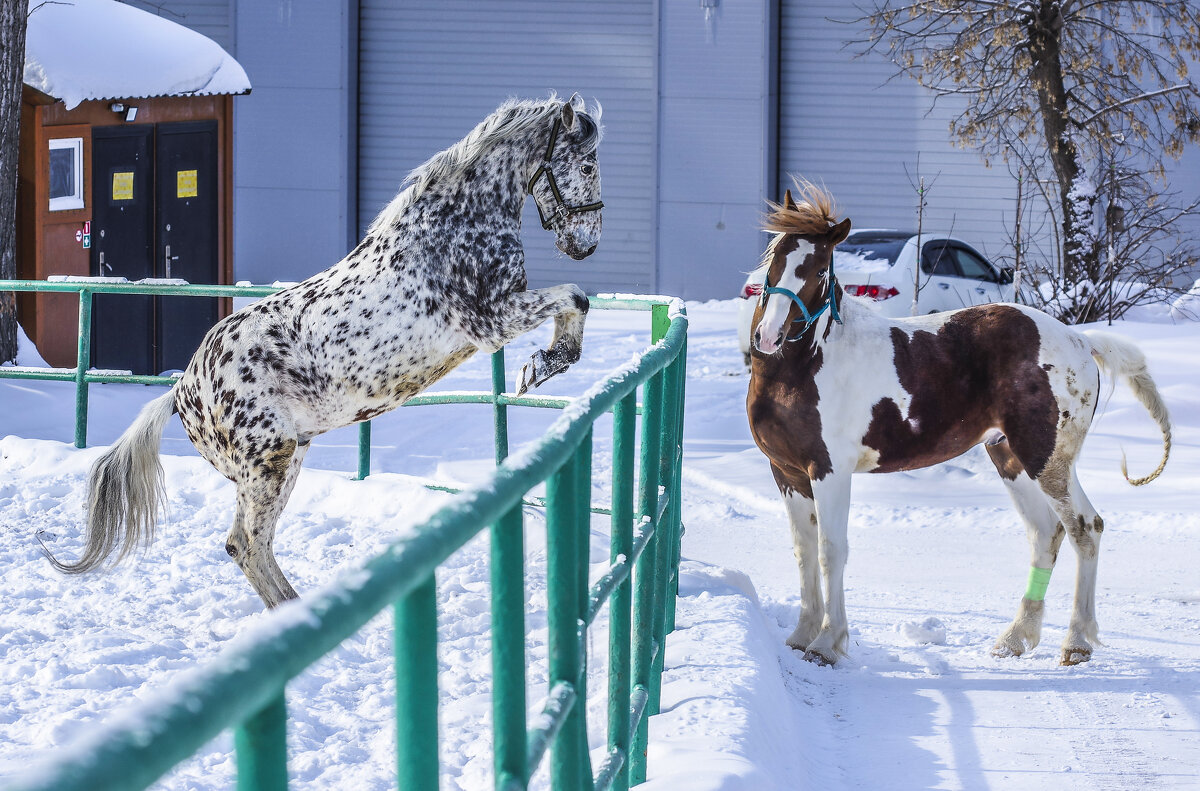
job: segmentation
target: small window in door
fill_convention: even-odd
[[[83,192],[83,138],[75,138],[49,139],[49,211],[80,209],[85,207]]]
[[[961,247],[955,247],[954,253],[963,277],[971,279],[995,282],[997,277],[987,262],[969,250]]]

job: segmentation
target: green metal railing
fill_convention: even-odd
[[[647,718],[657,712],[666,635],[673,629],[681,531],[680,477],[687,319],[681,305],[656,298],[596,298],[594,308],[650,310],[652,348],[574,401],[506,394],[503,350],[493,356],[491,393],[433,394],[424,403],[490,403],[494,409],[496,469],[490,480],[463,493],[336,587],[284,607],[253,640],[230,648],[189,676],[175,680],[153,703],[133,707],[89,735],[62,758],[36,768],[12,790],[143,789],[225,729],[234,729],[239,791],[287,789],[285,685],[388,606],[394,607],[398,783],[401,790],[438,788],[437,608],[434,570],[454,552],[486,528],[490,531],[495,789],[524,790],[549,749],[552,788],[564,791],[624,789],[646,780]],[[524,497],[543,481],[546,491],[547,567],[549,683],[541,714],[531,728],[526,716]],[[591,766],[586,718],[587,631],[606,602],[609,607],[607,752],[598,767]],[[80,292],[80,361],[87,361],[92,291],[208,296],[261,295],[275,288],[0,281],[0,289]],[[593,423],[609,411],[613,414],[612,496],[610,509],[591,508]],[[565,409],[545,435],[508,456],[507,406],[555,406]],[[588,585],[590,523],[594,510],[610,514],[610,566],[595,584]],[[86,433],[86,385],[98,381],[162,382],[164,378],[92,374],[80,367],[73,376],[32,376],[74,380],[82,395]]]

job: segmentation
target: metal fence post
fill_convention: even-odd
[[[286,791],[288,782],[287,773],[286,718],[287,714],[284,693],[278,696],[255,716],[238,727],[235,732],[235,747],[237,759],[237,791]]]
[[[90,363],[92,311],[92,292],[85,288],[79,291],[79,324],[77,350],[77,363],[75,377],[75,447],[80,448],[86,447],[88,410],[89,386],[85,379],[86,372]]]
[[[406,790],[435,791],[438,787],[439,764],[438,757],[438,711],[436,584],[432,573],[428,579],[395,604],[395,651],[398,788]]]
[[[640,457],[640,510],[642,530],[654,530],[654,534],[647,544],[636,564],[634,586],[633,623],[634,640],[633,655],[633,686],[647,697],[652,689],[651,677],[656,638],[653,632],[656,589],[655,581],[661,532],[656,520],[658,503],[659,435],[660,428],[663,379],[660,373],[653,376],[643,388],[643,406]],[[638,724],[631,749],[630,783],[635,786],[646,779],[646,756],[648,732],[648,708]]]
[[[577,614],[579,628],[578,650],[580,658],[579,683],[579,716],[576,732],[581,758],[578,769],[580,787],[591,790],[593,786],[593,777],[586,724],[587,698],[587,669],[588,663],[586,631],[589,603],[589,584],[588,580],[590,564],[592,454],[592,430],[589,428],[575,453],[576,486],[574,499],[575,511],[575,528],[577,533],[576,566]]]
[[[495,788],[499,791],[515,781],[524,789],[529,777],[526,736],[526,705],[524,549],[522,508],[519,503],[490,527],[490,574],[491,578],[494,762]],[[492,355],[492,377],[495,457],[499,465],[508,455],[507,408],[498,398],[505,390],[504,352],[502,348]]]
[[[629,784],[630,751],[631,635],[631,612],[632,588],[631,575],[614,589],[609,602],[609,666],[608,747],[610,752],[619,751],[624,757],[622,767],[616,775],[612,788],[616,791],[627,791]],[[634,458],[636,419],[636,391],[618,402],[614,411],[611,536],[610,560],[615,563],[624,558],[626,564],[631,562],[633,539]]]
[[[678,403],[676,397],[680,383],[681,368],[672,363],[659,375],[663,378],[660,431],[657,437],[647,439],[657,442],[659,450],[659,482],[669,499],[656,535],[657,551],[655,574],[656,605],[653,617],[653,633],[659,646],[651,668],[647,717],[660,711],[661,677],[665,656],[665,639],[668,632],[667,617],[673,590],[671,574],[676,545],[677,483],[675,472],[677,459],[676,436]]]
[[[358,468],[355,480],[364,480],[370,474],[371,444],[371,423],[369,420],[359,423],[358,452]]]
[[[682,478],[683,436],[686,396],[686,358],[687,346],[685,337],[678,356],[672,365],[678,366],[678,382],[676,390],[672,396],[676,401],[677,416],[673,442],[673,504],[671,521],[673,534],[671,543],[672,551],[671,567],[673,578],[668,594],[667,627],[668,632],[674,631],[679,583],[679,567],[681,556],[683,529],[682,520]]]
[[[581,754],[580,731],[586,740],[586,724],[584,719],[586,687],[580,685],[582,670],[580,606],[578,600],[578,576],[577,563],[579,532],[577,524],[577,454],[573,454],[547,481],[547,566],[549,654],[549,683],[552,688],[562,681],[575,690],[574,702],[553,742],[550,770],[554,791],[578,791],[582,789],[580,766],[588,757],[585,749]]]

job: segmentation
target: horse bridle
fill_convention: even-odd
[[[580,205],[569,205],[563,199],[551,166],[551,159],[561,127],[561,119],[556,117],[551,133],[548,145],[541,163],[529,181],[528,192],[533,196],[542,227],[547,230],[553,230],[564,222],[570,215],[603,209],[603,201]],[[534,190],[537,180],[545,177],[554,200],[553,205],[548,213],[544,210]]]
[[[803,328],[794,337],[786,338],[786,342],[797,342],[817,320],[823,314],[829,310],[833,319],[838,323],[842,323],[835,294],[836,282],[833,270],[833,260],[831,255],[828,270],[829,285],[824,302],[816,311],[811,313],[800,297],[793,290],[768,285],[769,269],[764,276],[761,298],[764,304],[770,294],[782,294],[790,298],[800,309],[804,316],[793,319],[792,324],[804,322]]]

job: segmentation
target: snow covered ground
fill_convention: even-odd
[[[743,412],[747,380],[736,345],[732,301],[691,305],[685,456],[685,535],[677,631],[668,639],[662,713],[652,721],[649,789],[1057,789],[1200,788],[1200,517],[1197,513],[1200,324],[1119,323],[1114,329],[1140,342],[1173,413],[1175,450],[1163,478],[1140,490],[1127,486],[1118,472],[1122,448],[1135,475],[1154,468],[1160,443],[1153,423],[1120,385],[1097,422],[1080,461],[1082,482],[1106,521],[1096,605],[1105,646],[1085,666],[1057,666],[1075,572],[1068,549],[1050,586],[1042,647],[1020,659],[994,660],[988,648],[1015,611],[1028,569],[1027,541],[992,467],[980,450],[918,473],[856,477],[846,585],[852,632],[851,656],[833,669],[811,666],[783,645],[798,614],[798,582],[786,522],[765,461],[751,443]],[[232,516],[232,486],[196,457],[175,421],[163,441],[171,507],[147,556],[100,576],[62,578],[41,559],[35,534],[69,558],[81,547],[82,480],[99,447],[114,440],[157,387],[93,386],[90,449],[72,448],[72,390],[66,384],[0,380],[0,658],[0,784],[120,707],[142,698],[269,616],[222,548]],[[490,468],[490,413],[485,406],[403,408],[374,422],[374,475],[354,483],[356,432],[344,430],[317,439],[276,541],[280,562],[302,593],[330,582],[445,501],[421,480],[472,482]],[[390,622],[385,615],[288,687],[291,769],[294,789],[384,789],[394,778]],[[478,539],[453,557],[440,573],[443,790],[490,787],[490,722],[486,542]],[[593,312],[581,363],[542,389],[550,394],[574,394],[648,343],[646,314]],[[539,512],[528,516],[530,705],[545,693],[544,543]],[[232,787],[231,738],[224,734],[158,784],[164,790]],[[603,743],[603,621],[592,639],[590,726],[596,748]],[[440,389],[487,388],[488,360],[479,357],[439,385]],[[513,444],[536,436],[555,415],[530,409],[513,413]],[[610,445],[597,431],[596,499],[605,500]],[[545,328],[510,347],[510,372],[549,334]],[[593,524],[593,561],[608,555],[603,521]]]

